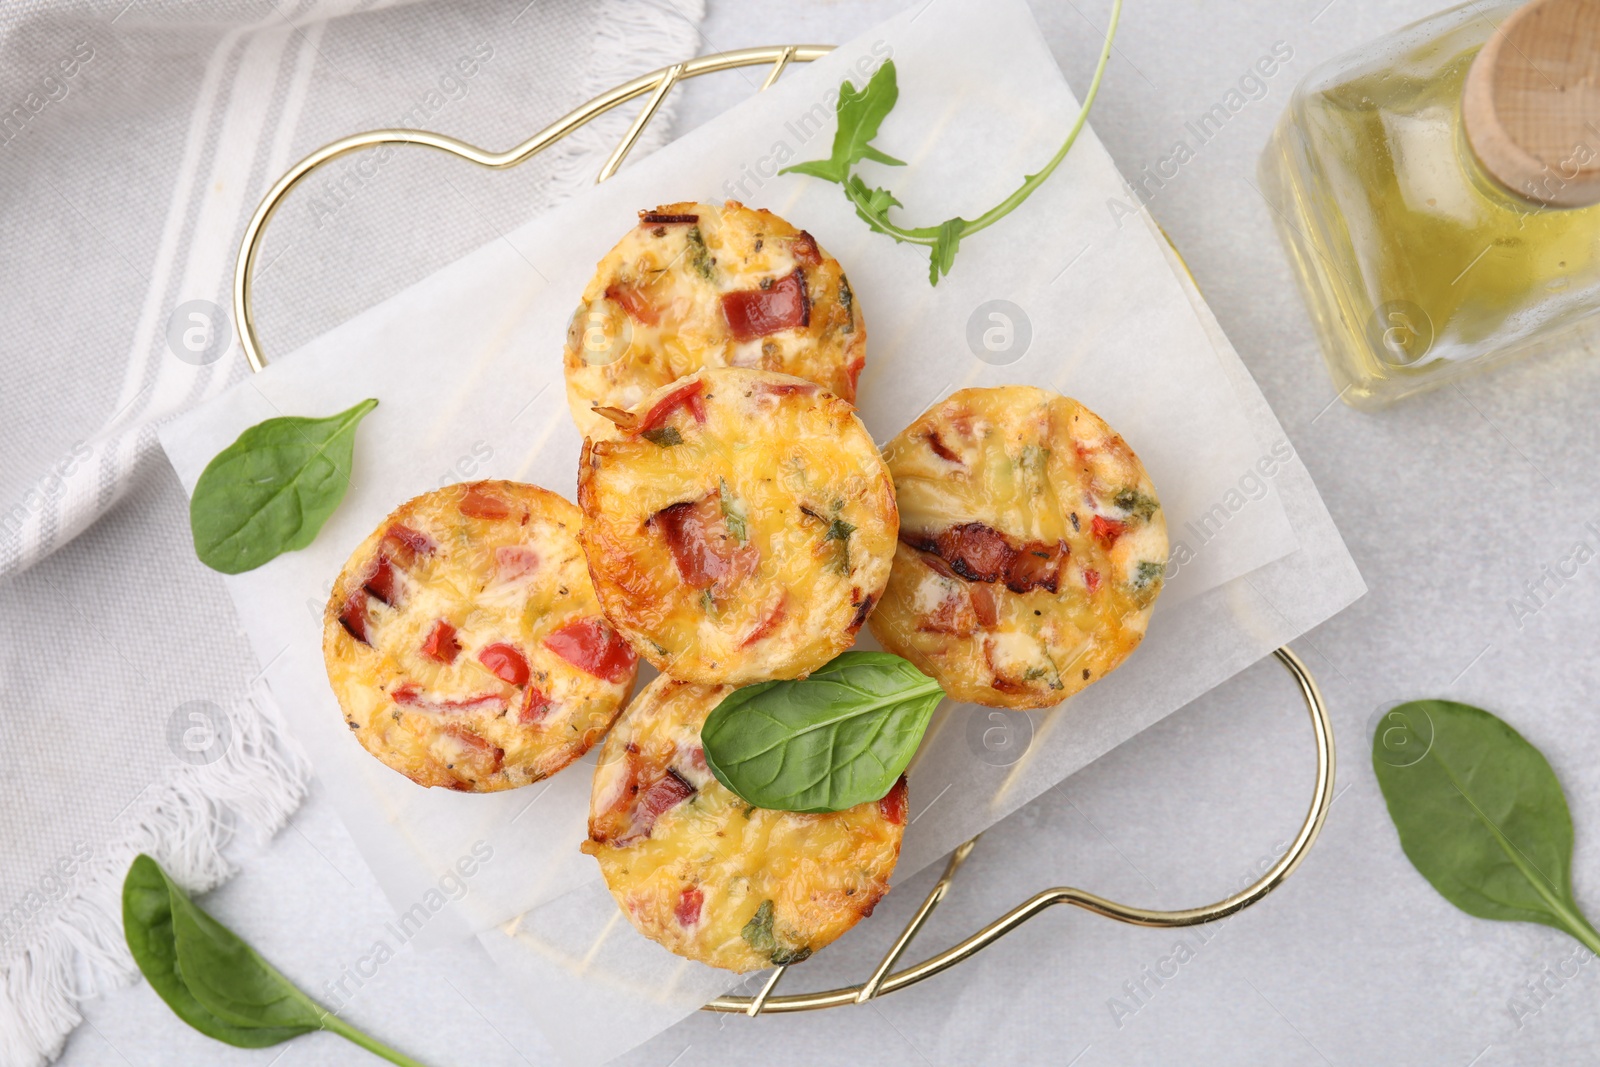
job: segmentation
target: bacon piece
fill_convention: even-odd
[[[860,374],[864,368],[864,356],[853,359],[846,367],[849,393],[842,398],[848,401],[854,402]]]
[[[739,647],[745,648],[770,635],[782,622],[786,616],[787,594],[784,594],[772,610],[761,622],[757,624],[741,643]]]
[[[959,589],[949,590],[936,608],[922,617],[918,625],[919,632],[941,633],[959,636],[969,636],[976,630],[977,622],[969,597]]]
[[[500,773],[504,765],[504,750],[463,725],[456,723],[449,723],[443,727],[442,731],[460,741],[467,748],[474,763],[481,764],[488,763],[488,774]]]
[[[1105,547],[1110,548],[1126,530],[1126,524],[1117,520],[1108,519],[1100,515],[1094,515],[1091,522],[1091,530],[1094,537]]]
[[[476,658],[498,678],[514,686],[523,686],[529,681],[530,669],[527,660],[517,648],[508,643],[496,642],[482,648]]]
[[[730,332],[736,341],[745,342],[787,329],[809,325],[810,306],[803,274],[798,269],[764,289],[742,290],[722,294],[722,307]]]
[[[403,569],[411,568],[417,555],[431,555],[438,547],[436,542],[429,536],[402,524],[396,523],[390,525],[380,543],[380,547],[389,557]]]
[[[523,546],[502,546],[495,549],[495,576],[497,581],[504,582],[514,581],[534,572],[539,564],[539,557],[533,549]]]
[[[699,222],[699,216],[695,214],[666,214],[640,210],[639,215],[641,225],[662,224],[690,224]]]
[[[873,596],[867,595],[859,604],[855,615],[848,628],[851,633],[858,632],[872,611],[875,601]]]
[[[631,432],[634,437],[662,427],[679,407],[687,407],[697,423],[704,423],[706,416],[702,394],[705,384],[703,379],[698,379],[670,392],[653,406],[647,414],[637,421]]]
[[[805,382],[785,382],[781,383],[761,382],[756,385],[757,391],[769,395],[777,396],[794,395],[809,395],[818,392],[819,388],[815,383]]]
[[[995,626],[998,621],[998,612],[992,589],[986,585],[973,585],[967,590],[978,625],[987,628]]]
[[[1036,588],[1043,588],[1052,593],[1058,590],[1060,567],[1071,551],[1065,542],[1059,541],[1055,546],[1048,546],[1041,542],[1030,542],[1017,552],[1006,569],[1005,582],[1009,589],[1017,593],[1025,593]]]
[[[640,324],[654,326],[660,324],[662,309],[653,302],[645,288],[635,283],[613,282],[605,291],[605,297],[620,306],[629,317]]]
[[[920,557],[922,562],[941,576],[953,581],[957,580],[957,576],[946,561],[936,554],[936,546],[925,548],[915,545],[911,545],[922,553]],[[907,535],[902,531],[900,540],[906,541]],[[929,542],[930,546],[935,543]]]
[[[398,687],[391,692],[391,698],[399,705],[438,714],[453,714],[480,711],[500,712],[507,707],[507,698],[498,694],[486,694],[474,697],[446,700],[437,700],[423,696],[415,685],[408,683]]]
[[[523,701],[518,713],[518,723],[529,725],[542,721],[555,703],[536,686],[530,685],[525,690]]]
[[[651,520],[661,531],[683,582],[694,589],[721,588],[754,572],[758,557],[754,545],[738,545],[728,528],[721,507],[720,493],[712,493],[696,501],[673,504],[657,513]]]
[[[456,628],[445,620],[438,619],[421,646],[422,653],[444,664],[452,664],[461,651],[461,646],[457,638]]]
[[[656,820],[664,813],[695,794],[698,790],[675,769],[669,768],[664,775],[640,793],[635,809],[636,822],[634,829],[642,836],[648,836]]]
[[[896,825],[905,825],[907,816],[908,796],[906,776],[902,774],[887,794],[878,801],[880,812],[885,820]]]
[[[816,266],[822,264],[822,256],[815,240],[807,231],[801,230],[791,241],[791,251],[796,261],[807,265]]]
[[[370,646],[370,641],[367,630],[367,593],[363,590],[357,590],[349,595],[340,611],[339,620],[344,629],[355,639]]]
[[[487,520],[498,520],[506,518],[511,514],[511,505],[503,499],[473,486],[458,504],[458,510],[462,515],[472,518]]]
[[[1083,573],[1085,585],[1088,592],[1092,595],[1097,591],[1100,584],[1100,575],[1096,570],[1085,568]]]
[[[674,910],[674,916],[680,926],[687,928],[696,925],[700,922],[703,903],[703,894],[699,887],[691,885],[683,889]]]
[[[930,429],[924,436],[933,452],[942,459],[954,463],[963,464],[961,456],[950,448],[944,441],[936,429]]]
[[[600,617],[592,616],[573,621],[546,636],[543,643],[550,650],[574,666],[593,676],[612,683],[622,682],[633,669],[638,656],[621,636]]]
[[[1016,552],[1008,543],[1003,534],[981,523],[969,522],[950,527],[939,533],[936,539],[938,554],[946,560],[958,575],[971,581],[992,582],[1000,578],[1005,572]]]

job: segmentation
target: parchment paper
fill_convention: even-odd
[[[831,93],[846,76],[859,83],[885,55],[895,58],[902,96],[876,143],[910,165],[881,173],[917,224],[983,211],[1048,158],[1079,109],[1024,6],[1015,0],[942,1],[895,19],[621,173],[596,191],[520,228],[291,354],[165,430],[161,440],[186,486],[244,427],[277,414],[331,414],[371,395],[382,401],[359,430],[352,488],[313,546],[227,581],[274,692],[396,908],[412,907],[476,841],[493,847],[466,896],[416,939],[437,944],[471,930],[529,996],[551,1041],[578,1060],[600,1060],[648,1037],[734,979],[673,957],[631,931],[581,853],[592,757],[543,784],[486,797],[419,788],[370,758],[348,734],[326,682],[320,655],[320,608],[349,551],[399,502],[442,483],[486,476],[525,479],[572,496],[580,441],[566,410],[559,358],[567,320],[596,262],[645,207],[676,200],[736,198],[773,209],[811,232],[846,268],[870,329],[859,409],[874,438],[884,442],[940,396],[967,385],[1031,382],[1079,397],[1120,431],[1145,461],[1167,513],[1175,560],[1144,645],[1119,672],[1052,711],[1017,716],[947,703],[915,762],[901,879],[1093,759],[1341,608],[1364,589],[1344,547],[1278,424],[1153,224],[1108,206],[1132,202],[1105,151],[1088,129],[1059,170],[1020,210],[964,244],[951,275],[929,287],[925,252],[868,232],[832,184],[774,173],[784,163],[826,155],[833,131]],[[967,334],[995,299],[1020,308],[1032,338],[1021,358],[1000,365],[974,355]]]

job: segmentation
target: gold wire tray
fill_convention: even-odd
[[[1069,904],[1127,924],[1166,928],[1194,926],[1222,919],[1247,908],[1271,892],[1299,866],[1319,833],[1333,798],[1335,750],[1331,726],[1319,687],[1301,660],[1286,646],[1274,654],[1298,685],[1310,715],[1316,749],[1315,791],[1304,822],[1285,854],[1254,883],[1222,900],[1195,908],[1163,911],[1119,903],[1074,887],[1044,889],[956,944],[916,964],[894,972],[893,968],[948,891],[954,876],[977,844],[976,836],[953,851],[943,873],[871,975],[858,985],[812,993],[773,995],[788,965],[776,967],[755,996],[720,996],[701,1010],[751,1015],[806,1011],[864,1002],[922,981],[964,960],[1055,904]],[[317,168],[352,151],[388,144],[420,144],[492,169],[506,169],[520,164],[600,115],[644,95],[646,102],[599,172],[597,184],[615,174],[671,89],[683,79],[735,68],[766,65],[771,67],[759,91],[772,86],[791,62],[811,62],[831,52],[830,45],[785,45],[749,48],[703,56],[641,76],[596,97],[523,142],[504,152],[491,152],[435,132],[398,129],[374,130],[337,140],[313,152],[279,179],[260,203],[246,230],[234,273],[233,309],[242,347],[253,372],[264,367],[252,311],[251,281],[265,228],[288,192]]]

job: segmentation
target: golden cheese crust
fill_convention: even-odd
[[[586,439],[580,463],[578,498],[585,520],[581,537],[597,594],[609,620],[657,669],[678,679],[706,684],[735,684],[803,676],[848,647],[883,591],[895,549],[897,510],[889,472],[849,403],[793,376],[735,368],[704,369],[654,392],[623,420],[627,430],[613,440]]]
[[[603,736],[627,700],[637,675],[637,657],[603,619],[576,536],[583,519],[575,505],[537,486],[505,481],[481,481],[444,487],[415,498],[393,511],[351,556],[335,583],[324,616],[324,653],[328,676],[349,727],[371,755],[420,784],[483,793],[516,787],[547,777],[579,757]]]
[[[679,956],[739,972],[801,961],[837,938],[870,912],[885,893],[899,855],[906,818],[905,778],[882,799],[834,813],[800,814],[751,807],[719,783],[707,768],[699,736],[706,717],[734,687],[682,684],[662,675],[639,695],[608,736],[597,768],[591,800],[590,835],[582,850],[596,857],[609,888],[632,925]]]
[[[600,262],[569,327],[564,360],[569,407],[584,436],[612,437],[612,425],[594,412],[595,406],[629,410],[657,388],[705,367],[736,366],[777,371],[801,377],[852,403],[865,356],[867,330],[839,263],[822,251],[813,238],[772,213],[730,201],[721,206],[687,201],[640,212],[640,221]]]
[[[886,446],[884,454],[894,478],[902,522],[892,575],[870,627],[885,649],[903,656],[940,681],[951,698],[998,707],[1036,708],[1054,705],[1115,669],[1141,641],[1161,583],[1169,548],[1162,510],[1145,470],[1132,450],[1104,421],[1075,400],[1029,386],[963,389],[927,411]]]

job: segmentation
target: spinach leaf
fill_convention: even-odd
[[[797,172],[812,175],[837,183],[844,183],[852,165],[864,159],[894,166],[904,166],[903,161],[894,158],[871,146],[883,120],[896,104],[898,98],[897,75],[892,61],[885,61],[859,92],[849,80],[842,84],[836,110],[837,127],[829,159],[804,162],[782,169],[779,173]]]
[[[351,474],[353,444],[357,425],[379,402],[369,398],[339,414],[322,419],[283,417],[270,419],[249,428],[207,464],[197,483],[190,507],[191,529],[197,555],[206,565],[227,575],[254,569],[282,553],[308,546],[343,498]]]
[[[178,1016],[199,1032],[236,1047],[255,1048],[271,1046],[320,1027],[320,1022],[279,1026],[238,1026],[210,1012],[190,990],[180,972],[174,925],[174,906],[194,907],[155,861],[146,855],[139,855],[131,865],[123,887],[123,915],[126,939],[137,966],[156,992]]]
[[[1571,888],[1572,823],[1559,781],[1542,754],[1506,723],[1483,709],[1446,700],[1420,700],[1399,705],[1382,716],[1373,739],[1373,766],[1406,856],[1443,897],[1466,913],[1486,919],[1535,922],[1563,930],[1594,951],[1600,952],[1600,936],[1580,911]]]
[[[133,860],[123,886],[124,934],[136,964],[158,994],[179,1017],[201,1033],[235,1047],[254,1048],[267,1047],[321,1028],[333,1032],[401,1067],[423,1067],[420,1063],[362,1033],[318,1005],[231,931],[197,906],[151,857],[141,854]]]
[[[715,777],[747,803],[770,809],[803,812],[838,811],[885,796],[909,763],[943,694],[938,684],[901,657],[879,652],[846,651],[804,679],[766,682],[740,688],[724,699],[709,715],[701,731],[706,760]]]
[[[860,217],[875,232],[886,234],[898,242],[909,242],[930,248],[929,284],[937,286],[939,278],[949,273],[963,237],[987,228],[1014,210],[1050,177],[1070,150],[1081,131],[1098,92],[1109,59],[1120,16],[1122,0],[1113,0],[1109,25],[1097,65],[1076,121],[1053,157],[1037,172],[1025,176],[1019,188],[998,204],[971,221],[956,216],[937,226],[907,227],[889,220],[888,208],[903,206],[887,189],[869,187],[851,168],[862,159],[893,165],[905,165],[870,145],[882,122],[898,100],[898,88],[893,60],[887,58],[860,92],[851,81],[842,82],[836,110],[837,129],[830,158],[803,162],[783,168],[779,173],[802,173],[838,183]]]

